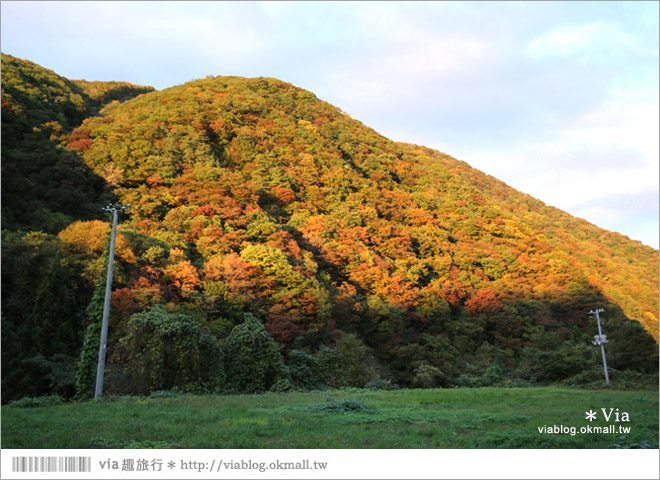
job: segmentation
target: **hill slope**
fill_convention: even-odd
[[[449,156],[424,147],[392,142],[306,91],[277,80],[264,78],[209,77],[107,106],[60,141],[93,172],[104,179],[107,192],[138,207],[124,223],[119,250],[118,278],[113,296],[113,345],[126,335],[126,319],[158,302],[191,316],[217,338],[225,338],[247,311],[256,315],[285,350],[301,349],[313,354],[327,345],[340,351],[351,366],[354,385],[381,376],[412,385],[430,371],[433,385],[449,385],[515,377],[544,383],[581,373],[585,362],[596,367],[599,359],[589,341],[596,329],[587,312],[596,307],[607,308],[608,360],[616,370],[657,371],[657,345],[646,331],[658,338],[658,252],[618,234],[608,232],[546,205]],[[108,223],[89,221],[70,224],[57,238],[43,239],[39,245],[61,246],[69,274],[89,290],[102,265],[98,262]],[[12,237],[11,248],[24,248],[25,238]],[[126,360],[117,349],[110,361],[120,365]]]
[[[97,113],[102,106],[114,100],[125,100],[155,89],[118,82],[92,82],[69,80],[31,62],[2,54],[2,212],[3,228],[37,230],[55,233],[76,219],[96,217],[102,202],[103,181],[74,155],[59,146],[61,139],[86,118]]]

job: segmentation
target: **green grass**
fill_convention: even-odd
[[[272,448],[623,448],[658,447],[658,391],[579,390],[549,387],[544,388],[502,389],[488,388],[470,389],[373,391],[353,389],[324,392],[223,396],[180,395],[156,398],[124,398],[30,408],[2,407],[2,448],[9,448]],[[609,425],[631,427],[628,434],[579,434],[580,427]],[[610,407],[629,414],[630,422],[604,421],[601,409]],[[577,435],[539,433],[538,426],[576,426]],[[584,418],[587,410],[597,411],[598,419],[591,423]]]

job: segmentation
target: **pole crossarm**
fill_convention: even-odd
[[[122,210],[125,211],[130,208],[131,208],[131,204],[129,203],[125,204],[125,205],[109,203],[106,207],[102,208],[102,210],[108,212],[113,213],[118,210]],[[132,207],[135,208],[137,211],[137,207]]]

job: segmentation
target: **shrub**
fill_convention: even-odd
[[[443,372],[438,368],[428,364],[421,364],[414,371],[413,386],[420,388],[435,388],[439,387],[444,377]]]
[[[9,407],[23,408],[46,407],[61,404],[64,400],[58,395],[46,395],[48,396],[32,397],[25,397],[21,399],[13,401],[8,404]]]
[[[511,379],[506,379],[493,386],[503,388],[529,388],[535,386],[527,380],[516,378]]]
[[[526,380],[518,378],[509,378],[504,375],[508,372],[500,365],[490,365],[486,368],[481,368],[476,365],[470,364],[465,367],[463,374],[458,377],[455,381],[456,386],[473,388],[484,387],[518,388],[531,387],[532,383]]]
[[[646,374],[635,371],[628,370],[620,371],[609,367],[608,372],[610,380],[610,387],[620,390],[629,390],[652,389],[654,390],[658,388],[658,374]],[[608,387],[605,382],[604,372],[602,367],[594,367],[590,369],[585,370],[574,376],[561,382],[562,385],[592,389],[600,389]]]
[[[171,390],[164,390],[154,391],[150,393],[149,398],[169,398],[176,397],[180,395],[181,395],[181,391],[176,387]]]
[[[456,380],[456,385],[462,387],[471,387],[469,388],[481,387],[496,386],[503,380],[500,373],[500,368],[490,365],[485,370],[475,365],[470,364],[465,367],[464,371]]]
[[[57,353],[47,358],[40,354],[30,358],[25,359],[22,363],[25,367],[25,372],[31,377],[36,376],[49,384],[49,391],[64,398],[72,398],[75,393],[75,387],[77,364],[77,358]]]
[[[275,383],[270,387],[269,391],[275,393],[279,393],[289,391],[293,389],[294,387],[293,383],[288,379],[282,377],[275,381]]]
[[[378,379],[377,380],[373,380],[367,383],[364,387],[365,389],[376,390],[396,390],[400,388],[397,384],[393,383],[390,380]]]

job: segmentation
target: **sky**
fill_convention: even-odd
[[[70,79],[126,81],[163,89],[210,75],[271,76],[310,91],[392,140],[424,145],[446,153],[542,201],[611,231],[616,231],[657,249],[659,241],[659,2],[647,2],[191,2],[1,2],[1,52],[29,60]]]

